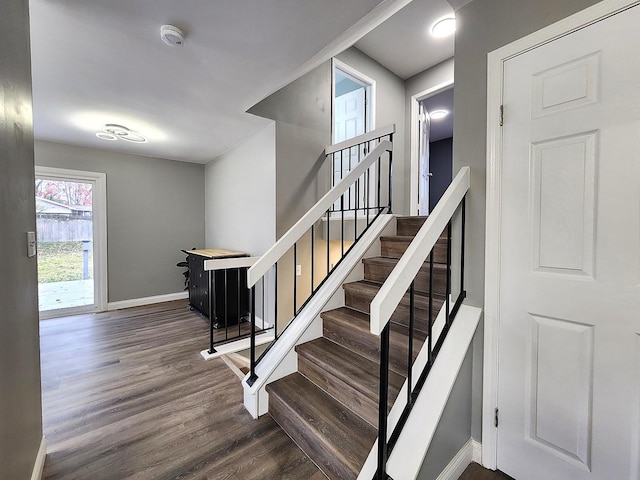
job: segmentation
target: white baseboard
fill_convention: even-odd
[[[109,302],[106,309],[109,311],[147,305],[172,301],[186,299],[188,298],[188,294],[187,290],[182,292],[146,297],[114,302]]]
[[[478,463],[478,464],[482,464],[482,443],[472,437],[471,439],[473,452],[472,453],[472,461]]]
[[[43,472],[46,456],[46,439],[43,435],[37,455],[35,461],[31,477],[31,480],[41,480]]]
[[[471,462],[475,462],[480,463],[481,455],[481,443],[472,438],[470,438],[454,457],[437,478],[437,480],[457,480]]]

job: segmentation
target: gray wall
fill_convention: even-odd
[[[472,381],[472,349],[470,348],[466,355],[435,433],[431,446],[426,455],[417,480],[433,480],[437,478],[444,468],[448,465],[452,458],[470,438],[471,410],[471,397],[468,392]]]
[[[3,47],[0,63],[0,298],[0,467],[2,478],[24,480],[30,479],[42,436],[37,280],[36,257],[27,258],[26,231],[35,231],[34,166],[28,0],[17,0],[3,3],[0,18],[0,43]]]
[[[526,0],[475,0],[459,10],[456,15],[458,25],[455,44],[455,89],[454,112],[465,112],[454,116],[454,173],[467,164],[471,169],[471,189],[467,204],[467,239],[466,284],[468,292],[468,303],[482,307],[484,292],[484,262],[486,155],[487,54],[492,51],[595,3],[598,0],[540,0],[533,2]],[[474,341],[474,374],[472,435],[476,438],[481,438],[481,381],[482,375],[480,330]]]
[[[250,109],[249,113],[276,120],[276,237],[282,236],[329,188],[330,170],[325,163],[324,148],[331,143],[331,62],[325,63],[271,95]]]
[[[174,265],[185,258],[180,249],[203,248],[205,239],[204,224],[205,213],[204,184],[205,165],[110,152],[89,148],[37,141],[35,145],[35,159],[38,166],[54,167],[107,173],[108,301],[113,302],[179,292],[184,289],[182,271]]]
[[[396,133],[394,137],[393,170],[393,213],[408,213],[405,200],[406,172],[410,171],[409,157],[405,158],[405,86],[403,80],[381,65],[357,49],[352,47],[339,54],[336,58],[363,74],[376,81],[375,116],[375,127],[379,128],[392,124],[396,124]]]
[[[205,187],[206,203],[205,210],[206,246],[242,251],[258,257],[275,243],[275,124],[271,124],[260,132],[242,144],[207,164],[205,170]]]

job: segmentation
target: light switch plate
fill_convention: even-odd
[[[36,233],[34,232],[27,232],[27,253],[28,257],[32,257],[36,256],[37,251],[36,246]]]

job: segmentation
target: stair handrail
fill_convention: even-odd
[[[301,237],[312,225],[316,223],[339,198],[345,193],[358,178],[364,174],[383,153],[393,151],[393,143],[388,140],[383,140],[366,155],[345,177],[332,188],[268,250],[253,265],[248,271],[248,287],[255,285],[268,271]],[[395,132],[395,125],[390,125],[326,148],[324,153],[328,154],[355,146]]]
[[[419,271],[424,262],[465,196],[470,187],[470,168],[463,166],[414,238],[372,301],[370,308],[370,332],[376,335],[380,335]]]

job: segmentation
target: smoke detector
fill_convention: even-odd
[[[184,42],[184,35],[182,31],[178,28],[172,25],[162,25],[160,30],[161,36],[162,41],[166,44],[173,47],[181,47]]]

